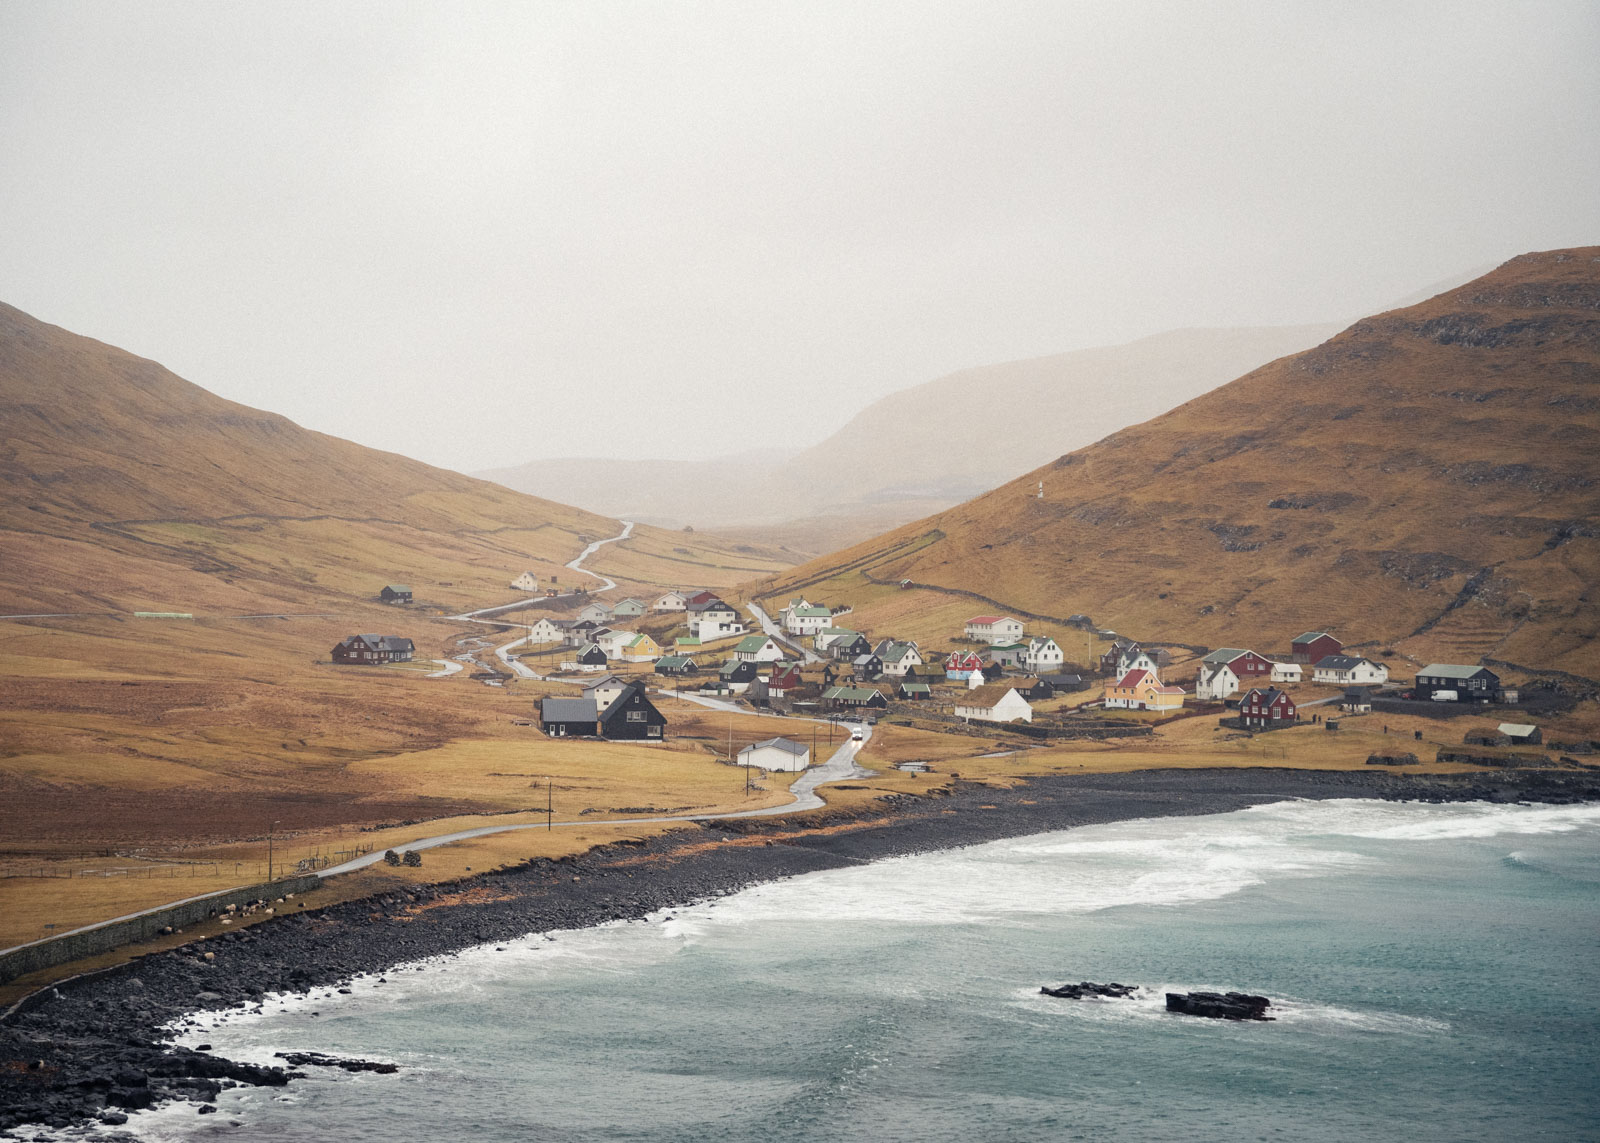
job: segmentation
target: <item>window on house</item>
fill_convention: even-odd
[[[635,723],[647,721],[647,712],[640,710],[631,710],[626,712],[626,721]]]

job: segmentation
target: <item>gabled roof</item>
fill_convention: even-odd
[[[1008,616],[998,616],[986,615],[971,618],[965,622],[967,626],[977,625],[990,626],[1009,620],[1012,622],[1019,622]]]
[[[597,722],[597,706],[594,698],[580,698],[550,697],[541,701],[541,720],[545,722]]]
[[[1203,657],[1201,661],[1205,663],[1216,664],[1227,664],[1241,657],[1251,653],[1248,649],[1234,648],[1218,648]]]
[[[1076,685],[1082,682],[1083,678],[1080,674],[1072,673],[1059,673],[1039,676],[1045,681],[1055,686]]]
[[[805,605],[790,608],[791,618],[829,618],[833,613],[831,609],[825,606]]]
[[[763,635],[749,635],[741,639],[734,647],[734,652],[754,652],[762,650],[770,640],[770,636]]]
[[[388,590],[396,592],[409,592],[413,589],[408,585],[400,584],[388,584],[385,585]]]
[[[1308,631],[1297,636],[1290,642],[1295,643],[1309,643],[1325,637],[1330,638],[1334,638],[1329,632],[1323,631]]]
[[[586,693],[596,689],[618,684],[628,685],[627,680],[616,674],[609,674],[594,682],[585,684],[583,689]]]
[[[739,752],[742,754],[746,752],[766,748],[774,748],[798,757],[809,752],[809,747],[784,737],[775,737],[770,739],[754,743]]]
[[[663,668],[670,670],[693,666],[693,660],[687,656],[671,655],[665,656],[658,660],[656,665],[658,669]]]
[[[1532,724],[1500,723],[1497,728],[1500,732],[1513,737],[1525,737],[1534,733],[1538,727]]]
[[[881,658],[871,653],[855,656],[852,661],[853,665],[864,665],[869,663],[875,658]]]
[[[1284,692],[1274,686],[1269,688],[1253,688],[1241,698],[1241,706],[1253,695],[1259,696],[1261,702],[1265,705],[1270,706],[1280,698],[1288,698]]]
[[[1140,668],[1130,671],[1117,681],[1115,686],[1119,688],[1132,687],[1143,681],[1150,672]]]
[[[887,662],[896,661],[918,651],[911,642],[888,641],[883,650],[878,652],[883,660]]]
[[[931,687],[929,684],[916,682],[902,682],[899,689],[904,693],[931,693]]]
[[[1361,657],[1355,657],[1343,655],[1328,655],[1317,661],[1314,665],[1314,669],[1344,671],[1352,669],[1367,660]]]
[[[635,695],[645,695],[644,687],[637,683],[631,683],[625,687],[613,701],[598,716],[599,720],[603,722],[609,719],[611,715],[621,707],[629,704]],[[645,703],[649,701],[646,696]]]
[[[687,610],[693,612],[701,612],[709,610],[718,610],[735,611],[732,607],[720,599],[715,598],[697,603],[691,603],[687,605]]]
[[[822,696],[824,700],[852,700],[865,701],[874,696],[882,697],[880,692],[873,688],[861,688],[841,685],[829,688]]]
[[[987,684],[964,693],[955,700],[956,707],[971,707],[989,709],[994,707],[1016,688],[1010,685],[998,684]],[[1023,703],[1027,701],[1022,695],[1017,696]]]
[[[1416,675],[1420,678],[1424,676],[1435,677],[1467,679],[1475,676],[1488,668],[1480,666],[1434,663],[1418,670]]]

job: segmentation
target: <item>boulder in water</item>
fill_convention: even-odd
[[[1271,1004],[1267,997],[1235,992],[1220,993],[1208,992],[1166,993],[1166,1006],[1168,1011],[1195,1016],[1217,1019],[1266,1021],[1276,1019],[1265,1014]]]
[[[1136,987],[1113,982],[1105,984],[1084,981],[1077,984],[1064,984],[1055,988],[1045,986],[1040,989],[1041,994],[1057,998],[1070,999],[1083,999],[1092,997],[1109,998],[1128,998],[1136,991]]]

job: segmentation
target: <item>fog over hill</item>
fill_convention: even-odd
[[[1006,607],[1058,618],[1087,613],[1098,624],[1149,639],[1280,649],[1297,631],[1320,626],[1373,650],[1471,663],[1483,656],[1600,676],[1600,246],[1522,255],[1472,282],[1419,304],[1364,319],[1317,347],[1273,362],[1178,408],[1072,452],[973,500],[753,586],[758,594],[782,595],[828,579],[836,596],[852,582],[901,581],[977,593]]]
[[[806,520],[845,543],[959,502],[1058,455],[1182,403],[1271,360],[1316,345],[1340,328],[1332,325],[1177,330],[1118,345],[968,369],[895,393],[870,405],[820,444],[800,450],[784,448],[785,434],[811,429],[829,413],[797,397],[787,414],[770,425],[731,425],[730,439],[763,447],[708,461],[571,459],[542,461],[477,473],[514,489],[585,506],[597,512],[699,527],[774,525]]]

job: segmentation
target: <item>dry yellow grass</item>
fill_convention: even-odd
[[[1594,345],[1582,337],[1600,281],[1600,247],[1521,256],[1483,278],[1414,307],[1364,320],[1317,348],[1271,364],[1163,415],[1114,435],[962,505],[748,587],[775,600],[799,591],[867,597],[851,576],[912,581],[986,595],[998,609],[1065,618],[1076,612],[1140,638],[1282,651],[1298,631],[1321,626],[1371,650],[1473,662],[1483,655],[1600,678],[1600,509],[1595,498],[1600,412],[1580,380],[1600,366]]]

